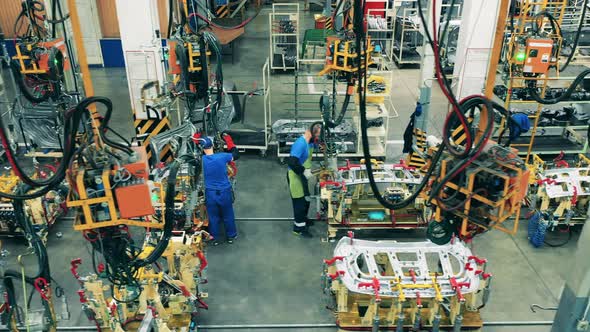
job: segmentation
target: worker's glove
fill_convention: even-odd
[[[304,170],[303,174],[308,180],[312,178],[313,176],[312,171],[311,173],[311,169],[305,169],[305,172]]]
[[[222,134],[222,139],[223,139],[227,146],[227,150],[230,151],[237,147],[236,146],[232,138],[229,134],[225,133]]]

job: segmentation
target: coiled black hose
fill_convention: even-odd
[[[174,199],[176,195],[176,183],[178,171],[181,165],[180,161],[194,161],[194,157],[189,155],[181,156],[170,165],[170,171],[167,182],[165,201],[165,223],[162,236],[154,249],[146,259],[137,259],[132,264],[135,269],[140,268],[151,264],[161,257],[167,247],[173,231],[175,218]],[[197,171],[201,169],[200,165],[195,165]]]
[[[590,73],[590,69],[586,69],[577,76],[572,83],[566,90],[565,92],[558,97],[548,99],[541,97],[537,89],[537,80],[529,80],[528,85],[528,91],[532,98],[538,103],[547,105],[554,104],[561,102],[570,98],[572,94]]]

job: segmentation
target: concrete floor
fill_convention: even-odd
[[[319,238],[325,231],[325,225],[317,225],[312,231],[317,237],[308,241],[291,236],[289,220],[265,221],[238,221],[240,238],[233,246],[223,245],[209,249],[208,288],[210,310],[201,314],[201,324],[333,323],[334,319],[330,312],[324,309],[320,287],[321,259],[332,256],[333,244],[321,242]],[[553,319],[553,312],[532,313],[528,306],[533,303],[549,306],[556,305],[571,263],[569,259],[576,246],[577,235],[564,247],[534,249],[526,240],[526,220],[514,237],[494,230],[474,240],[473,251],[489,260],[489,269],[494,275],[492,297],[483,312],[485,321],[544,321]],[[283,218],[292,216],[291,206],[285,181],[285,169],[271,153],[264,159],[253,153],[246,153],[238,163],[239,171],[235,208],[237,217]],[[53,276],[65,289],[70,304],[71,320],[60,323],[65,326],[88,326],[89,322],[80,310],[75,292],[79,288],[69,272],[69,261],[80,256],[85,262],[80,272],[90,272],[90,262],[85,242],[80,234],[72,230],[70,220],[64,220],[56,225],[50,234],[48,246]],[[224,65],[224,78],[234,81],[240,90],[249,90],[255,81],[261,84],[261,68],[268,54],[268,17],[265,11],[249,26],[239,45],[239,55],[234,65],[226,57]],[[92,77],[97,95],[109,96],[115,104],[112,127],[129,137],[133,135],[130,107],[124,69],[92,69]],[[389,140],[400,140],[415,103],[418,91],[419,69],[396,70],[393,90],[394,104],[401,116],[390,121]],[[293,79],[289,73],[272,75],[273,120],[287,114],[285,108],[292,107],[289,103],[292,86],[285,84]],[[439,134],[446,110],[446,104],[440,92],[435,87],[431,104],[430,133]],[[261,127],[263,118],[260,97],[254,97],[249,109],[248,122]],[[546,326],[530,327],[485,327],[484,331],[500,332],[519,331],[543,332],[551,329]],[[384,236],[401,241],[424,240],[424,233],[419,232],[390,232]],[[16,261],[16,256],[25,249],[20,241],[6,240],[5,245],[11,253],[10,262]],[[401,153],[401,145],[393,144],[389,147],[388,160],[395,161]],[[304,25],[309,26],[312,21],[309,13],[304,13]],[[63,238],[55,237],[57,232],[63,232]],[[313,331],[335,331],[331,328]]]

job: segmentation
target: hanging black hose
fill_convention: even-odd
[[[466,120],[466,114],[476,108],[486,107],[488,116],[487,121],[488,125],[477,142],[472,142],[464,147],[463,151],[457,151],[453,153],[459,161],[454,169],[443,179],[437,183],[431,193],[436,196],[448,181],[456,176],[468,166],[481,152],[490,136],[493,129],[493,108],[502,107],[481,96],[472,96],[463,100],[459,103],[454,96],[449,81],[437,62],[436,71],[442,89],[447,89],[447,96],[451,104],[456,104],[455,106],[459,112],[453,111],[447,118],[444,133],[445,144],[440,146],[430,161],[430,165],[422,181],[417,187],[412,195],[403,201],[394,203],[387,201],[381,194],[374,178],[372,164],[366,162],[367,173],[370,185],[375,197],[381,205],[389,209],[397,209],[405,207],[412,203],[429,181],[445,149],[452,151],[450,147],[451,133],[457,124],[461,123],[467,136],[472,129],[463,125]],[[366,100],[366,77],[365,66],[361,61],[357,69],[359,80],[358,89],[362,143],[365,160],[371,160],[370,149],[367,131]],[[357,43],[361,48],[358,53],[363,53],[362,48],[366,48],[364,33],[362,11],[359,1],[355,1],[355,30]],[[430,44],[435,52],[435,57],[439,56],[438,49],[427,30],[425,30]],[[419,13],[423,21],[423,25],[427,26],[426,21],[422,13],[420,2],[418,2]],[[502,110],[501,114],[508,114]]]
[[[168,5],[168,10],[169,8],[168,15],[168,25],[166,38],[170,39],[171,37],[173,23],[174,1],[175,0],[169,0]]]
[[[538,103],[547,105],[550,104],[555,104],[567,100],[571,97],[572,93],[576,90],[579,85],[582,84],[586,76],[590,75],[590,69],[586,69],[577,76],[569,87],[562,94],[557,97],[547,99],[540,96],[538,89],[536,80],[529,80],[528,85],[528,91],[531,97]]]
[[[13,203],[15,215],[15,219],[19,226],[23,231],[29,242],[29,245],[32,247],[37,258],[38,263],[37,272],[32,276],[24,276],[24,278],[27,283],[34,284],[35,280],[40,277],[46,280],[51,280],[48,258],[46,248],[42,240],[39,236],[34,227],[31,220],[25,215],[24,208],[24,200],[15,200]],[[21,272],[13,270],[6,270],[4,276],[6,278],[14,278],[20,281],[23,277]],[[23,185],[17,188],[16,194],[22,195],[27,192],[30,187]]]
[[[138,268],[146,266],[151,264],[161,257],[167,247],[173,232],[175,216],[174,199],[176,195],[176,184],[177,174],[180,167],[180,160],[189,161],[194,161],[194,157],[189,155],[187,156],[181,156],[170,165],[169,171],[170,171],[167,182],[165,201],[165,224],[163,229],[163,233],[155,248],[146,259],[138,259],[133,262],[133,267]],[[196,165],[195,168],[197,171],[201,169],[200,165]]]
[[[40,16],[45,9],[44,5],[41,1],[33,0],[25,0],[21,2],[21,10],[15,21],[13,28],[14,36],[18,39],[28,39],[34,37],[40,40],[44,38],[44,27],[38,23],[39,19],[43,20],[44,18]],[[29,20],[26,33],[23,35],[19,35],[18,31],[19,31],[22,25],[22,20],[27,19]]]
[[[538,23],[539,17],[546,17],[549,19],[552,29],[553,33],[557,35],[563,40],[563,37],[561,28],[558,21],[556,19],[552,14],[546,11],[542,11],[540,12],[534,16],[533,27],[533,33],[537,35],[541,35],[541,30],[540,32],[541,27]]]
[[[348,108],[353,91],[355,83],[352,73],[347,73],[347,92],[340,111],[338,117],[334,120],[331,115],[330,108],[329,110],[328,102],[323,99],[327,96],[323,95],[320,98],[319,105],[323,120],[325,124],[328,128],[334,128],[340,125],[344,119]],[[336,98],[335,94],[332,98]],[[337,75],[334,72],[333,75]]]
[[[41,90],[41,95],[35,96],[30,90],[25,81],[25,76],[21,72],[20,62],[14,59],[10,62],[10,66],[15,80],[20,91],[24,97],[28,100],[33,103],[40,103],[48,100],[51,96],[50,88],[46,88]],[[50,85],[51,83],[47,81],[43,81],[43,85],[44,84]]]

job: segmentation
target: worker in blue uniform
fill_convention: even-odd
[[[308,214],[310,205],[309,198],[309,190],[308,181],[312,176],[311,167],[312,165],[311,160],[315,143],[311,142],[313,135],[308,129],[304,134],[295,141],[291,148],[290,155],[286,160],[288,167],[287,179],[289,187],[290,194],[292,201],[294,217],[293,232],[295,235],[311,239],[312,235],[309,231],[309,227],[314,223],[308,219]]]
[[[204,178],[206,207],[209,220],[209,231],[213,238],[213,245],[219,245],[221,234],[220,226],[223,222],[226,238],[228,243],[232,244],[238,236],[233,207],[233,193],[231,184],[228,175],[228,166],[234,166],[232,162],[240,157],[237,148],[229,134],[221,135],[226,144],[227,148],[231,153],[222,152],[214,153],[212,139],[208,137],[201,137],[198,133],[193,136],[193,140],[200,143],[204,151],[203,162],[203,170]]]

